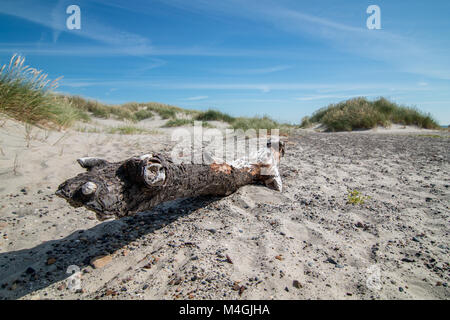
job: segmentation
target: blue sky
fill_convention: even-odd
[[[434,115],[441,124],[450,124],[450,1],[367,1],[361,0],[339,1],[260,0],[254,1],[238,0],[116,0],[64,1],[2,0],[0,6],[0,62],[5,64],[14,53],[24,54],[28,64],[43,70],[53,79],[63,75],[58,91],[85,96],[109,103],[156,101],[202,110],[213,108],[238,116],[269,115],[275,119],[295,123],[318,108],[356,96],[378,97],[385,96],[399,103],[415,106]],[[66,8],[73,3],[81,8],[81,30],[69,30],[66,26]],[[381,30],[368,30],[366,8],[373,3],[381,8]]]

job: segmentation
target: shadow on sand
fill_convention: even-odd
[[[215,201],[219,198],[195,198],[191,199],[182,199],[163,204],[150,211],[141,213],[131,217],[126,217],[119,220],[106,221],[90,229],[77,231],[62,239],[48,241],[40,244],[33,248],[9,252],[0,253],[0,299],[17,299],[33,292],[49,286],[70,276],[66,271],[69,266],[75,265],[82,269],[90,264],[90,260],[94,257],[106,254],[112,254],[126,245],[171,223],[181,217],[188,215],[194,211]],[[48,258],[55,258],[55,263],[47,265]]]

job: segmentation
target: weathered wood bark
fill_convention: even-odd
[[[74,207],[83,206],[95,212],[97,219],[103,220],[115,217],[119,218],[148,210],[161,203],[179,198],[202,196],[225,196],[234,192],[240,187],[248,184],[259,183],[264,183],[269,187],[281,191],[281,182],[278,170],[278,165],[280,158],[284,153],[284,146],[280,141],[276,150],[268,142],[267,149],[259,154],[259,161],[254,164],[238,160],[230,164],[222,163],[214,163],[210,165],[200,164],[175,164],[168,156],[161,154],[150,154],[138,157],[134,157],[120,162],[111,163],[105,160],[96,158],[82,158],[77,160],[82,167],[88,170],[66,181],[59,186],[56,194],[64,198]],[[267,171],[262,174],[262,170]]]

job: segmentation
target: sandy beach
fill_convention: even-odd
[[[82,207],[74,208],[53,194],[60,183],[83,171],[75,159],[86,156],[96,156],[115,161],[150,152],[169,152],[175,143],[170,141],[171,129],[159,129],[160,122],[142,122],[142,126],[155,129],[151,134],[124,135],[95,132],[92,125],[84,130],[48,131],[34,127],[29,134],[22,123],[7,119],[0,129],[0,299],[449,299],[449,264],[450,132],[398,128],[342,133],[328,133],[297,129],[286,140],[286,152],[280,167],[284,188],[281,193],[259,185],[249,185],[224,198],[182,199],[161,205],[153,210],[120,220],[96,221],[95,214]],[[69,266],[77,266],[80,287],[73,291],[68,282]],[[361,201],[349,204],[349,192],[357,191]],[[101,128],[107,120],[97,120],[95,127]]]

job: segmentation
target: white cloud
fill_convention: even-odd
[[[294,100],[301,101],[308,101],[319,100],[335,98],[336,99],[348,99],[358,97],[370,97],[381,96],[380,94],[376,94],[358,93],[359,94],[343,95],[334,94],[332,95],[312,95],[295,98],[294,99]]]
[[[228,75],[255,75],[268,74],[281,71],[287,70],[291,68],[291,66],[279,65],[281,66],[277,66],[262,68],[244,69],[246,68],[234,69],[213,69],[212,71],[223,74]]]
[[[208,99],[208,96],[193,96],[195,97],[190,97],[183,100],[192,101],[196,101]]]

